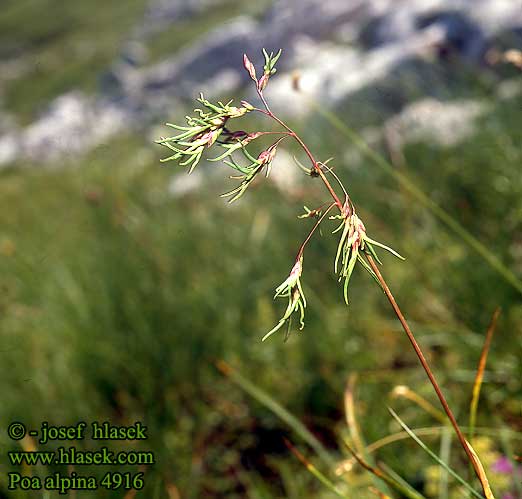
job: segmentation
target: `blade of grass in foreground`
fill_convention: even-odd
[[[452,434],[451,430],[449,427],[443,431],[441,435],[440,448],[439,456],[442,461],[446,462],[450,462]],[[446,469],[442,469],[439,481],[439,499],[448,499],[449,495],[449,475]]]
[[[381,468],[385,471],[394,479],[399,483],[406,489],[410,490],[411,494],[417,497],[424,497],[416,490],[403,478],[389,466],[384,463],[380,463]]]
[[[344,401],[346,422],[353,442],[357,451],[366,459],[365,450],[365,445],[362,438],[356,416],[354,396],[356,382],[357,380],[357,373],[351,373],[345,388],[344,397]]]
[[[323,474],[302,454],[285,438],[284,441],[286,445],[289,449],[306,468],[313,475],[326,487],[338,496],[344,498],[349,498],[340,489]]]
[[[233,369],[230,365],[220,359],[216,364],[217,368],[226,376],[256,400],[267,408],[284,422],[316,452],[319,458],[331,469],[336,465],[335,461],[326,449],[312,433],[292,414],[269,395]]]
[[[352,449],[345,439],[343,442],[348,450],[359,464],[373,475],[381,480],[404,496],[410,499],[426,499],[422,495],[413,489],[409,484],[405,486],[400,482],[379,468],[373,466],[368,463]]]
[[[498,273],[512,286],[522,294],[522,281],[491,251],[473,235],[469,232],[454,218],[422,191],[411,179],[391,165],[386,159],[376,152],[353,130],[344,123],[337,115],[316,103],[312,98],[306,98],[315,111],[320,114],[335,128],[348,139],[364,154],[385,172],[393,177],[419,202],[463,240],[475,251]]]
[[[381,498],[379,499],[391,499],[389,496],[381,492],[373,487],[369,487],[370,492],[371,492],[379,497]]]
[[[399,441],[411,438],[409,434],[405,431],[400,431],[389,435],[373,442],[366,447],[366,452],[371,454],[386,446]],[[476,427],[476,434],[494,437],[502,437],[503,431],[507,438],[518,441],[522,441],[522,432],[517,432],[506,428],[502,429],[483,427]],[[427,427],[417,428],[413,430],[417,436],[435,437],[440,435],[447,430],[448,426],[436,426],[434,427]],[[354,462],[353,458],[345,460],[338,465],[335,472],[338,476],[352,468]],[[462,427],[462,430],[468,432],[470,427]],[[515,456],[514,459],[522,462],[522,458]]]
[[[391,408],[388,409],[392,415],[397,421],[401,426],[410,436],[425,452],[448,472],[452,476],[478,499],[484,499],[482,495],[480,494],[474,489],[459,475],[443,461],[420,440],[417,435],[413,432]]]
[[[490,487],[488,479],[483,466],[478,456],[469,442],[468,441],[467,445],[473,456],[476,465],[478,469],[479,477],[484,487],[484,491],[487,499],[495,499],[492,491]]]
[[[481,388],[488,355],[493,334],[495,330],[498,318],[500,314],[500,307],[497,307],[493,314],[492,318],[487,331],[485,340],[480,357],[476,375],[472,391],[472,399],[470,405],[469,430],[469,441],[473,438],[476,421],[476,417],[480,392]]]
[[[398,385],[394,387],[391,393],[391,397],[403,397],[413,402],[433,417],[443,424],[447,424],[448,420],[447,416],[441,411],[435,407],[426,399],[416,392],[405,385]]]
[[[358,377],[357,373],[350,373],[345,389],[344,396],[345,413],[346,421],[350,434],[351,439],[354,444],[357,451],[364,459],[368,463],[373,466],[375,463],[372,456],[368,455],[366,452],[366,445],[357,420],[355,398],[355,389]],[[378,489],[380,484],[377,481],[376,477],[372,474],[372,479],[376,488]],[[390,493],[386,485],[380,485],[384,492]]]

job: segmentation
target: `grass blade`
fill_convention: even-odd
[[[441,423],[445,425],[448,421],[447,416],[441,411],[434,406],[427,400],[419,394],[414,391],[407,386],[403,385],[398,385],[394,387],[391,393],[392,397],[403,397],[413,402]]]
[[[217,368],[227,377],[260,403],[267,408],[284,422],[315,451],[319,458],[330,468],[335,467],[335,461],[318,439],[292,414],[268,394],[256,386],[250,381],[242,376],[223,360],[219,360],[216,364]]]
[[[440,448],[439,456],[442,461],[450,463],[451,448],[452,434],[449,428],[447,428],[442,431],[441,437]],[[447,470],[443,468],[440,476],[439,485],[439,499],[448,499],[449,495],[449,474]]]
[[[373,458],[366,453],[366,445],[362,436],[356,415],[355,404],[355,388],[357,381],[357,373],[353,373],[349,375],[344,394],[344,401],[346,422],[349,430],[351,439],[354,444],[357,451],[370,465],[375,465]],[[378,484],[375,480],[374,483],[375,487],[378,488]],[[385,485],[384,491],[389,492],[389,491]]]
[[[426,499],[422,495],[410,487],[407,487],[380,469],[371,465],[355,452],[346,441],[343,442],[356,461],[365,469],[397,491],[410,499]]]
[[[480,357],[476,375],[473,386],[472,393],[472,397],[470,405],[469,428],[469,439],[473,439],[474,430],[476,422],[476,417],[480,392],[481,388],[488,355],[493,334],[496,328],[497,321],[500,314],[500,307],[497,307],[493,314],[492,318],[487,331],[485,340]]]
[[[286,445],[289,449],[306,468],[313,475],[327,488],[338,496],[344,498],[349,498],[341,490],[336,487],[334,483],[330,480],[323,474],[302,454],[285,438],[284,441]]]
[[[380,465],[389,475],[412,493],[412,495],[423,497],[419,492],[415,489],[403,478],[389,466],[383,463],[380,463]]]
[[[357,373],[352,373],[348,379],[344,394],[344,402],[346,422],[350,433],[350,436],[358,453],[362,455],[366,458],[365,453],[365,446],[361,435],[359,426],[356,417],[354,398],[354,394],[357,377]]]
[[[374,493],[376,495],[381,499],[391,499],[390,496],[387,495],[378,490],[373,487],[369,487],[370,492]]]
[[[495,499],[490,487],[488,479],[482,464],[478,456],[469,442],[468,441],[468,446],[474,458],[476,466],[478,470],[480,480],[483,485],[484,490],[487,499]]]
[[[479,499],[483,499],[483,496],[474,489],[459,475],[452,469],[450,468],[448,464],[443,461],[420,440],[417,435],[413,432],[391,408],[388,409],[392,415],[413,440],[431,457],[449,473],[453,477],[476,497]]]
[[[405,431],[400,431],[386,436],[369,444],[365,450],[369,455],[386,446],[399,441],[411,438],[409,434]],[[507,429],[500,429],[484,427],[477,427],[476,432],[482,435],[494,437],[502,437],[503,433],[507,437],[514,440],[522,441],[522,433]],[[437,426],[433,427],[428,427],[416,428],[413,430],[417,436],[423,436],[432,437],[440,435],[447,430],[447,426]],[[354,463],[354,459],[350,458],[345,460],[338,465],[336,469],[336,474],[341,475],[351,469]],[[522,463],[522,457],[514,455],[514,459]],[[469,431],[469,427],[462,427],[466,432]]]

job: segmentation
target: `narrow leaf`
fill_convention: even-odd
[[[430,449],[420,439],[402,420],[392,409],[388,407],[388,409],[392,415],[413,440],[433,459],[441,466],[461,484],[476,497],[480,499],[484,499],[482,495],[480,494],[474,489],[459,475],[443,461]]]
[[[485,341],[481,353],[472,392],[472,397],[470,405],[469,429],[469,439],[473,439],[474,430],[476,423],[476,417],[480,393],[481,388],[488,355],[493,335],[496,328],[497,321],[500,314],[500,308],[498,307],[494,312],[487,331]]]
[[[225,361],[221,360],[216,363],[217,368],[226,376],[261,404],[282,420],[286,424],[305,442],[313,449],[321,460],[329,467],[335,466],[335,462],[329,453],[314,435],[292,414],[278,402],[263,390],[241,375],[228,364]]]
[[[301,453],[284,437],[284,441],[288,448],[307,469],[311,473],[325,486],[331,491],[340,497],[348,499],[350,497],[345,494],[330,480],[322,473]]]

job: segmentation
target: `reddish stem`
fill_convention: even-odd
[[[376,275],[382,287],[384,292],[412,345],[419,360],[431,383],[439,399],[441,404],[453,427],[457,436],[469,459],[481,484],[482,484],[481,474],[475,462],[475,459],[459,426],[440,388],[418,343],[393,295],[372,256],[367,254],[366,257],[372,269]]]
[[[343,214],[343,205],[321,168],[309,149],[299,136],[287,125],[274,114],[270,109],[263,95],[259,90],[258,93],[267,111],[260,109],[255,108],[255,110],[264,114],[275,120],[279,124],[287,130],[290,136],[291,136],[297,141],[312,163],[314,169],[321,178],[338,208]]]
[[[487,496],[486,488],[482,480],[480,469],[455,418],[425,357],[398,305],[379,269],[371,255],[365,255],[372,269],[376,275],[383,289],[386,296],[410,341],[420,362],[430,381],[445,412],[448,417],[463,448],[469,460],[472,465],[482,487],[485,495]],[[255,109],[270,117],[287,130],[290,136],[294,137],[309,158],[315,170],[321,178],[323,182],[333,198],[335,204],[344,216],[343,205],[325,175],[321,167],[315,159],[307,146],[298,135],[271,111],[261,91],[258,90],[258,94],[267,111],[260,109]],[[310,238],[316,227],[315,226],[307,240]]]
[[[306,245],[308,243],[315,231],[317,229],[328,213],[336,204],[332,203],[325,211],[316,222],[310,231],[308,235],[300,247],[299,250],[297,254],[296,261],[302,256]]]
[[[290,136],[290,134],[289,132],[279,131],[265,131],[261,132],[257,132],[258,135],[256,136],[274,135],[279,135],[283,134],[286,136]]]

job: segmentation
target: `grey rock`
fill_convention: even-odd
[[[12,163],[18,159],[20,152],[20,146],[18,136],[15,132],[10,132],[1,136],[0,137],[0,166]]]
[[[486,103],[475,100],[466,100],[443,102],[434,99],[426,98],[415,102],[406,107],[401,113],[389,120],[386,125],[388,129],[393,131],[399,151],[407,143],[423,140],[427,140],[442,146],[451,146],[464,140],[475,131],[474,121],[487,113],[489,107]]]
[[[355,48],[349,49],[330,43],[315,43],[302,38],[296,50],[296,64],[299,68],[299,79],[303,94],[292,93],[291,88],[292,75],[288,73],[281,75],[270,84],[269,96],[277,107],[287,114],[305,114],[309,112],[310,99],[320,101],[322,105],[335,105],[357,92],[387,78],[397,66],[405,62],[421,56],[442,40],[444,35],[439,28],[431,27],[409,38],[385,45],[367,53],[363,53]]]
[[[0,164],[9,162],[21,158],[31,159],[39,163],[43,163],[62,158],[73,158],[108,139],[123,127],[126,121],[126,111],[104,100],[88,97],[79,92],[72,92],[56,99],[42,118],[18,133],[10,133],[0,136]]]
[[[247,52],[255,64],[261,64],[260,47],[266,47],[269,51],[284,47],[285,55],[280,64],[282,69],[296,67],[295,56],[303,39],[308,39],[315,43],[334,39],[336,34],[349,29],[358,36],[361,47],[357,47],[359,58],[372,57],[375,51],[392,46],[398,46],[407,49],[410,43],[417,44],[419,38],[426,38],[426,32],[436,32],[440,35],[432,43],[441,51],[452,51],[471,61],[478,62],[484,53],[487,39],[496,31],[513,26],[522,26],[522,9],[514,1],[470,0],[353,0],[349,2],[340,2],[336,0],[281,0],[276,2],[260,23],[241,18],[208,34],[195,46],[184,51],[178,56],[146,71],[143,75],[143,88],[147,91],[168,90],[177,95],[192,96],[194,80],[208,82],[222,69],[238,72],[237,78],[230,78],[231,82],[244,83],[249,79],[238,63],[243,52]],[[344,61],[346,72],[358,69],[359,59],[351,61]],[[311,57],[308,63],[309,67],[313,67],[319,62],[319,57]],[[325,81],[333,76],[331,71],[324,74]],[[387,58],[382,56],[386,71]],[[411,51],[406,50],[405,56],[409,58]],[[348,50],[342,44],[338,50]]]
[[[248,18],[240,17],[221,28],[215,29],[203,40],[193,45],[175,58],[160,63],[144,71],[141,75],[141,82],[136,83],[142,87],[143,95],[153,95],[164,92],[177,96],[193,97],[199,93],[199,86],[207,84],[211,89],[213,81],[219,73],[226,72],[237,75],[230,80],[234,82],[229,90],[238,86],[244,79],[241,63],[243,51],[251,42],[252,33],[256,31],[258,25]]]
[[[438,89],[443,88],[438,64],[445,55],[452,54],[478,66],[484,62],[484,55],[497,33],[516,32],[522,29],[522,8],[519,0],[276,0],[261,20],[239,17],[209,32],[198,41],[171,58],[145,68],[147,37],[171,25],[217,6],[223,0],[152,0],[145,15],[132,32],[104,82],[100,96],[91,98],[79,93],[66,94],[52,103],[42,117],[25,129],[0,130],[0,165],[24,157],[42,162],[82,153],[110,138],[130,122],[147,126],[147,122],[162,121],[178,103],[194,98],[201,90],[210,98],[225,99],[236,89],[248,82],[248,77],[241,64],[242,52],[247,52],[258,68],[262,65],[261,47],[276,51],[281,46],[286,53],[280,62],[278,77],[273,79],[267,91],[271,100],[283,113],[305,113],[309,110],[306,99],[291,90],[292,71],[298,70],[301,76],[301,85],[309,96],[327,106],[339,106],[351,99],[355,109],[360,102],[370,102],[387,117],[408,106],[411,97],[404,88],[413,82],[418,88],[416,97],[440,100]],[[363,108],[358,115],[366,115]]]

